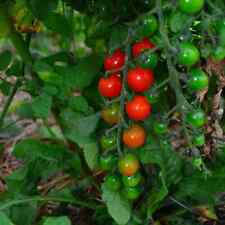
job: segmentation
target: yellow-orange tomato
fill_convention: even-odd
[[[131,176],[135,174],[139,169],[140,168],[140,164],[138,159],[135,155],[131,154],[127,153],[129,154],[125,154],[119,161],[118,166],[120,173],[124,176]]]
[[[143,146],[145,142],[146,137],[146,133],[144,128],[139,125],[135,124],[136,125],[133,125],[129,128],[123,132],[123,143],[128,147],[133,149],[136,148]]]

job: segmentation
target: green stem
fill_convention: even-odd
[[[61,202],[68,203],[91,209],[95,210],[96,209],[96,205],[92,203],[85,202],[75,199],[69,199],[57,197],[44,197],[37,196],[33,197],[24,199],[17,200],[13,200],[4,204],[1,206],[0,207],[0,211],[5,210],[15,205],[18,205],[26,203],[35,202],[49,202],[47,201]]]
[[[124,107],[125,103],[126,85],[126,81],[128,70],[129,61],[130,57],[130,30],[128,30],[127,45],[125,53],[126,57],[126,61],[122,71],[123,75],[122,85],[122,89],[120,99],[120,123],[118,127],[117,134],[117,150],[120,157],[122,155],[121,144],[121,138],[122,132],[124,125],[125,122],[124,117],[124,112],[125,108]]]
[[[8,111],[12,101],[13,101],[13,99],[20,85],[20,80],[18,79],[15,84],[10,95],[7,100],[4,107],[2,112],[0,116],[0,129],[3,126],[5,117]]]

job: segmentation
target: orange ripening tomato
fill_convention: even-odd
[[[135,124],[136,125],[133,125],[129,128],[123,132],[123,143],[128,147],[133,149],[138,148],[144,145],[146,138],[146,133],[144,128],[139,125]]]

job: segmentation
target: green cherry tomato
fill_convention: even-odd
[[[200,110],[199,110],[192,112],[188,113],[186,118],[188,123],[192,125],[193,127],[198,128],[202,127],[205,123],[206,121],[206,117],[204,112]]]
[[[156,17],[152,15],[147,15],[149,16],[145,16],[141,22],[141,27],[143,36],[147,36],[151,35],[156,32],[156,31],[158,28],[158,23]]]
[[[177,33],[181,31],[184,27],[184,25],[187,20],[189,16],[188,15],[183,13],[179,11],[174,11],[176,12],[172,12],[169,18],[169,27],[172,32]]]
[[[180,50],[178,54],[178,62],[183,65],[186,66],[191,66],[195,64],[199,61],[200,57],[200,54],[198,49],[191,43],[187,42],[184,42],[180,44]]]
[[[204,4],[204,0],[179,0],[179,7],[182,12],[189,14],[197,13],[198,12],[203,8]]]
[[[205,143],[205,138],[204,134],[199,134],[201,135],[194,136],[193,140],[193,144],[198,147],[200,147],[204,145]]]
[[[125,187],[123,191],[125,197],[129,200],[135,200],[140,196],[141,192],[141,188],[139,187]]]
[[[101,169],[105,171],[108,171],[112,170],[114,166],[115,166],[117,161],[117,157],[111,154],[109,154],[105,156],[101,156],[100,159],[100,165]]]
[[[190,71],[190,79],[188,81],[188,87],[192,90],[197,91],[207,88],[209,83],[209,79],[206,73],[202,70],[198,68],[195,68]]]
[[[157,103],[159,99],[160,95],[159,97],[159,92],[153,92],[155,93],[151,93],[147,96],[146,96],[150,103],[153,104]]]
[[[218,62],[223,60],[224,58],[225,60],[225,45],[224,47],[222,46],[217,46],[215,50],[213,51],[212,58],[214,61],[218,61]]]
[[[157,135],[161,135],[166,133],[168,128],[167,125],[167,124],[161,122],[155,121],[153,125],[153,129],[154,131]]]
[[[132,176],[123,176],[122,179],[123,183],[125,187],[134,187],[138,185],[141,181],[142,180],[142,176],[139,172],[137,173]]]
[[[115,135],[107,136],[105,135],[101,137],[100,141],[100,145],[102,150],[108,150],[113,148],[114,146],[115,148],[116,142],[116,137]]]
[[[144,53],[139,57],[138,58],[137,60],[139,65],[144,68],[148,68],[153,69],[157,66],[158,62],[158,54],[154,52],[150,53],[146,53],[148,52]]]
[[[118,191],[120,189],[121,185],[120,178],[118,176],[114,175],[109,175],[105,178],[105,182],[104,182],[105,184],[108,189],[114,191]]]

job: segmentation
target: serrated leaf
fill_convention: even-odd
[[[97,167],[98,163],[99,152],[97,143],[96,142],[92,142],[94,143],[85,144],[83,149],[84,153],[84,156],[87,163],[91,170],[93,170]]]
[[[9,65],[12,59],[12,53],[9,51],[7,50],[3,52],[0,54],[0,70],[4,70],[7,69],[7,68]]]
[[[122,194],[119,192],[114,192],[110,190],[108,190],[106,186],[103,183],[102,188],[102,192],[103,190],[102,197],[103,201],[105,202],[109,213],[116,222],[118,224],[123,225],[127,224],[130,219],[131,215],[131,206],[128,200],[124,198]]]
[[[5,216],[7,215],[2,212],[0,212],[0,217],[1,225],[13,225],[13,224],[10,220],[7,216]]]
[[[49,116],[52,104],[52,97],[48,95],[44,94],[44,95],[39,96],[33,99],[32,105],[31,106],[35,117],[42,118],[46,119]]]
[[[44,220],[43,225],[71,225],[71,222],[68,217],[63,216],[61,217],[49,217]]]
[[[89,107],[88,104],[87,100],[82,96],[74,96],[70,98],[69,103],[69,107],[75,111],[83,112],[87,112]]]

